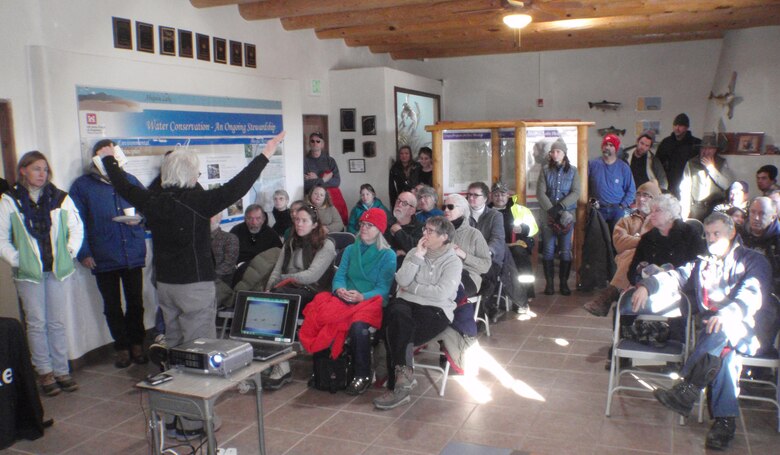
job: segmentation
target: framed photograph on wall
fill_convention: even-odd
[[[356,132],[356,109],[352,108],[348,108],[346,109],[340,109],[340,131],[345,132]]]
[[[760,155],[762,149],[764,133],[753,132],[749,133],[736,133],[737,150],[737,154],[746,155]]]
[[[365,159],[348,159],[349,173],[365,173]]]
[[[136,46],[137,50],[143,52],[154,53],[154,27],[152,24],[140,22],[136,22],[136,33],[137,41]]]
[[[159,33],[159,37],[160,47],[159,51],[161,55],[176,56],[176,36],[175,29],[171,27],[160,26],[158,27]]]
[[[362,135],[376,135],[376,118],[375,114],[370,116],[362,116]]]
[[[376,142],[374,141],[366,141],[362,143],[363,149],[363,156],[366,158],[372,158],[376,157]]]
[[[237,66],[243,66],[243,47],[241,42],[233,41],[231,40],[229,44],[230,48],[230,65]]]
[[[198,33],[196,34],[197,54],[197,60],[211,61],[210,42],[210,36]]]
[[[244,43],[244,51],[245,55],[244,58],[246,67],[256,68],[256,45]]]
[[[342,142],[342,152],[343,154],[350,153],[354,153],[355,151],[355,139],[343,139]]]
[[[179,46],[179,56],[186,58],[193,58],[193,35],[191,31],[183,30],[178,30]]]
[[[112,17],[114,47],[120,49],[128,49],[132,50],[132,28],[130,19],[119,18],[117,17]]]
[[[434,124],[440,120],[440,95],[426,93],[399,87],[394,88],[395,98],[396,150],[403,145],[409,145],[415,154],[422,146],[432,147],[432,135],[425,131],[425,126]]]
[[[218,63],[227,64],[227,43],[226,39],[214,37],[213,39],[214,57],[214,62]]]

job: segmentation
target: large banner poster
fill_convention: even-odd
[[[442,155],[443,175],[443,190],[444,194],[453,193],[466,193],[469,183],[477,181],[491,183],[491,130],[448,130],[443,132],[443,151]]]
[[[201,170],[199,182],[205,189],[217,188],[237,174],[261,149],[265,141],[282,131],[282,101],[234,98],[79,86],[77,90],[81,146],[86,168],[91,164],[93,144],[102,139],[111,139],[122,148],[128,159],[125,169],[147,186],[158,174],[165,152],[181,148],[199,155]],[[223,213],[223,222],[236,221],[243,217],[243,210],[249,203],[260,203],[269,212],[272,207],[272,194],[276,189],[285,188],[283,149],[279,148],[252,190]]]

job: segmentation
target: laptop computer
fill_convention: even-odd
[[[263,361],[292,350],[297,324],[300,301],[300,296],[291,294],[284,294],[249,291],[238,291],[234,309],[234,317],[231,325],[230,339],[244,341],[250,343],[253,348],[253,359]]]

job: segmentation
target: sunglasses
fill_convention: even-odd
[[[323,141],[319,139],[312,139],[311,138],[310,143],[320,143]]]
[[[453,211],[456,207],[456,205],[452,204],[444,204],[443,207],[444,210],[448,210]]]

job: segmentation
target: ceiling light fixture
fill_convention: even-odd
[[[529,25],[532,20],[532,16],[525,14],[510,14],[503,17],[503,22],[509,27],[513,29],[521,29]]]

